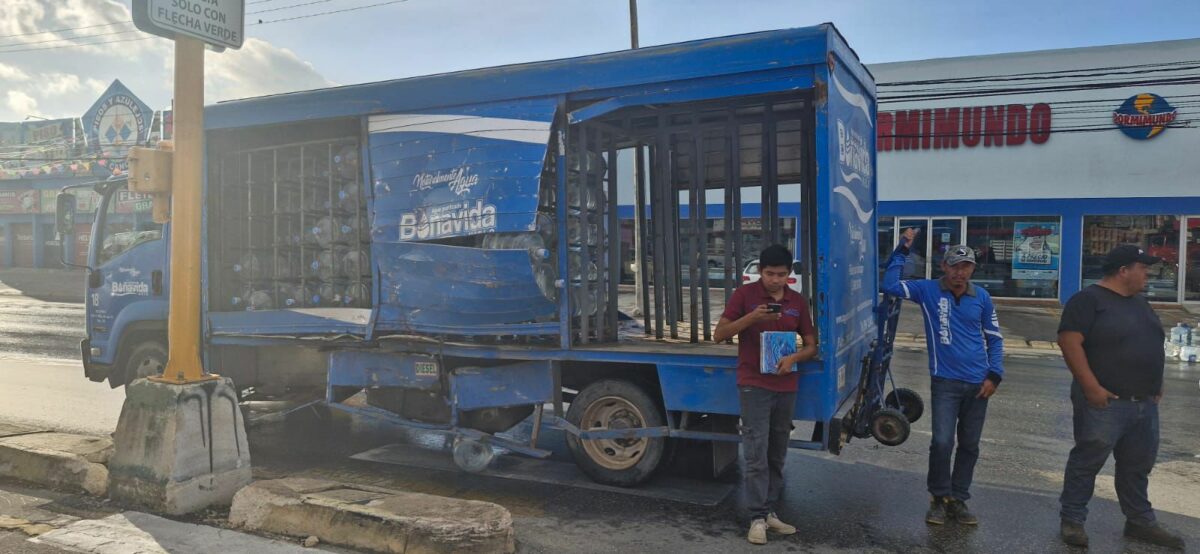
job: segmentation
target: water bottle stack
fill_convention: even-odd
[[[605,213],[608,203],[601,184],[607,172],[607,166],[602,156],[590,151],[570,154],[567,159],[567,216],[566,227],[568,251],[568,267],[573,315],[577,317],[593,317],[607,305],[607,288],[600,270],[608,245],[604,230]]]
[[[360,176],[358,148],[353,141],[336,141],[245,152],[232,156],[234,179],[222,175],[223,185],[216,201],[222,212],[231,213],[225,228],[217,230],[223,260],[230,260],[223,277],[227,310],[262,310],[325,307],[370,307],[371,298],[371,269],[369,247],[369,226]]]
[[[1177,324],[1172,328],[1164,346],[1168,358],[1177,358],[1181,361],[1191,364],[1200,363],[1200,338],[1196,332],[1196,327],[1182,322]]]

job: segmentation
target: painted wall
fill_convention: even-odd
[[[1200,112],[1196,106],[1196,85],[1148,85],[1106,89],[1026,93],[947,99],[888,102],[887,97],[937,94],[967,87],[1029,87],[1024,81],[1007,82],[880,86],[880,112],[1017,104],[1030,108],[1039,102],[1050,105],[1053,131],[1042,145],[1028,139],[1019,145],[968,147],[960,143],[958,148],[881,151],[878,156],[880,201],[1157,197],[1164,198],[1197,196],[1200,184],[1200,128],[1169,128],[1149,140],[1136,140],[1126,136],[1112,123],[1112,112],[1131,96],[1155,92],[1177,108],[1177,125],[1196,119]],[[1142,44],[1084,48],[882,64],[869,67],[879,83],[916,81],[1192,61],[1177,70],[1136,73],[1139,68],[1087,71],[1098,76],[1068,80],[1077,84],[1123,80],[1160,80],[1194,73],[1194,61],[1200,59],[1200,39]],[[1034,86],[1059,86],[1062,81],[1046,81]],[[1100,75],[1111,71],[1132,72],[1125,75]]]

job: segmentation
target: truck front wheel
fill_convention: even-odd
[[[594,481],[604,484],[627,487],[636,485],[648,480],[664,459],[668,439],[664,437],[641,437],[625,439],[601,439],[585,440],[568,433],[567,444],[577,466]],[[664,426],[663,415],[660,408],[642,388],[628,381],[620,380],[601,380],[586,386],[571,403],[566,418],[582,431],[597,430],[647,428]]]
[[[122,368],[125,386],[131,383],[136,379],[160,375],[165,367],[168,357],[167,346],[158,340],[145,340],[137,343],[129,350]]]

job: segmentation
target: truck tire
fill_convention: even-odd
[[[567,445],[577,466],[594,481],[603,484],[626,487],[635,486],[649,479],[665,458],[668,442],[666,437],[623,439],[606,439],[584,440],[568,432]],[[567,413],[567,419],[582,431],[603,429],[652,428],[665,425],[661,408],[641,387],[625,380],[606,379],[595,382],[585,387],[572,402]]]
[[[125,386],[137,379],[161,374],[167,363],[168,357],[167,346],[159,340],[149,339],[134,344],[125,357],[125,361],[122,365],[122,372]]]

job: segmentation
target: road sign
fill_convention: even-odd
[[[178,34],[190,36],[215,47],[239,49],[244,42],[244,0],[133,0],[133,22],[142,31],[172,39]]]

